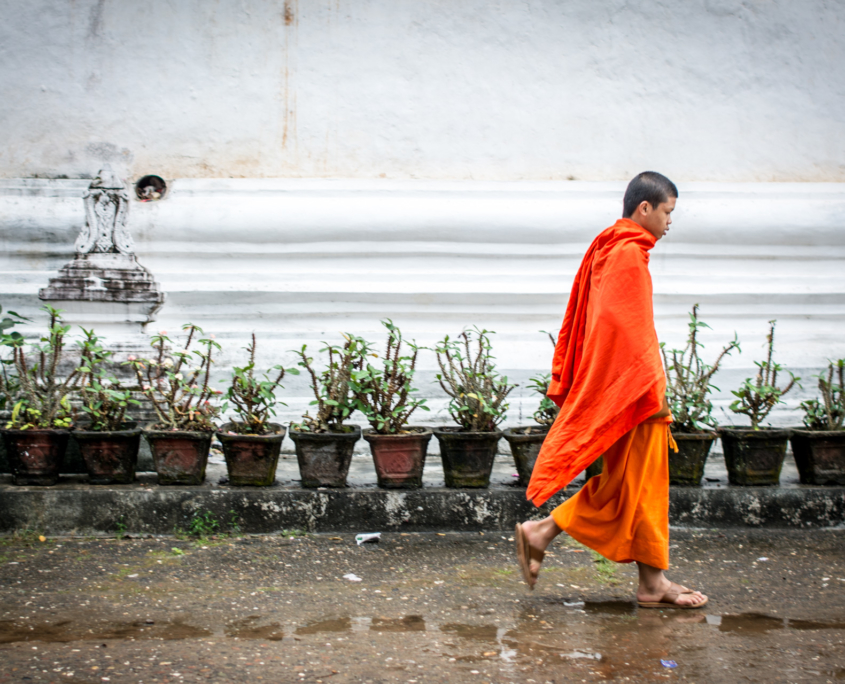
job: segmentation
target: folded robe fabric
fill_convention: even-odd
[[[571,481],[623,435],[661,409],[665,390],[665,379],[653,320],[652,283],[648,268],[649,251],[656,243],[656,238],[630,219],[620,219],[596,238],[585,255],[574,282],[555,350],[551,380],[547,394],[561,409],[545,440],[536,462],[526,496],[538,507]]]

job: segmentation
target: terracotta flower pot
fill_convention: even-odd
[[[43,429],[21,430],[7,429],[2,432],[14,485],[52,486],[56,484],[67,447],[70,431],[59,429]]]
[[[275,481],[276,471],[282,443],[286,430],[280,424],[266,423],[271,432],[264,435],[227,434],[231,432],[237,432],[235,422],[223,424],[215,434],[222,445],[228,473],[229,484],[235,486],[271,486]]]
[[[355,443],[361,438],[361,428],[356,425],[348,425],[349,432],[314,433],[297,431],[291,427],[289,434],[294,443],[300,470],[302,486],[310,488],[323,487],[345,487]]]
[[[548,432],[548,426],[534,426],[508,428],[503,431],[503,436],[509,443],[519,477],[517,482],[518,486],[527,487],[529,483],[537,457]]]
[[[668,453],[669,473],[670,484],[681,486],[700,486],[704,473],[707,458],[714,442],[718,439],[718,433],[711,431],[696,433],[685,433],[672,431],[672,434],[678,446],[677,454],[670,448]]]
[[[829,431],[814,431],[801,428],[791,430],[790,440],[801,483],[815,485],[845,485],[845,430]]]
[[[732,485],[751,486],[772,486],[778,484],[786,452],[789,433],[788,429],[762,428],[757,430],[739,427],[723,427],[718,430],[722,441],[729,480]]]
[[[124,431],[103,431],[75,430],[73,435],[83,459],[91,484],[129,484],[134,481],[140,443],[141,429],[136,427],[134,421],[124,425]]]
[[[422,487],[422,476],[428,445],[433,433],[429,428],[408,426],[404,434],[380,434],[370,429],[363,431],[363,437],[369,444],[373,458],[379,487],[399,489],[417,489]]]
[[[439,442],[446,486],[452,488],[488,488],[499,441],[503,433],[499,430],[488,432],[465,431],[457,427],[440,427],[432,430]]]
[[[162,485],[199,485],[204,482],[207,463],[213,432],[172,431],[157,429],[151,425],[143,429],[144,435],[149,444],[158,478],[158,483]]]

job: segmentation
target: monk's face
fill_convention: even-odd
[[[644,228],[658,240],[660,239],[667,233],[672,222],[671,218],[671,214],[675,207],[677,198],[671,196],[667,201],[660,204],[656,207],[652,207],[648,202],[642,202],[637,209],[633,218],[636,222]]]

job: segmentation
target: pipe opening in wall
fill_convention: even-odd
[[[160,176],[154,175],[145,175],[135,183],[135,187],[136,195],[139,200],[145,202],[163,199],[167,190],[167,186],[164,180]]]

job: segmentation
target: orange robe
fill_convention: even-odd
[[[556,346],[548,395],[561,409],[538,456],[526,496],[538,507],[604,453],[605,457],[603,474],[592,479],[579,494],[555,511],[555,520],[571,535],[613,560],[639,560],[659,568],[667,566],[668,510],[667,419],[648,420],[662,408],[665,391],[665,378],[653,321],[652,286],[648,269],[649,251],[657,241],[648,231],[629,219],[621,219],[597,236],[584,258],[575,279]]]
[[[590,479],[575,495],[553,510],[552,515],[557,525],[572,537],[611,560],[623,563],[639,561],[664,570],[668,568],[668,517],[669,495],[668,460],[669,418],[649,419],[629,431],[603,454],[603,469],[601,474]]]

